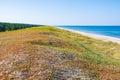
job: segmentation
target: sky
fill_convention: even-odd
[[[120,25],[120,0],[0,0],[0,22],[6,22],[23,23],[37,24],[48,25]]]

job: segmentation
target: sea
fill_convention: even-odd
[[[113,37],[118,38],[120,38],[120,26],[58,26],[65,29],[68,29],[80,31],[88,33],[91,33],[101,35]]]

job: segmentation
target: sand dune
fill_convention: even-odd
[[[83,32],[75,30],[70,29],[66,29],[59,27],[58,28],[70,31],[76,33],[82,34],[82,35],[86,36],[97,39],[102,40],[108,42],[109,41],[120,44],[120,38],[118,38],[107,36],[96,34]]]

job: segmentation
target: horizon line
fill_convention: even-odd
[[[26,23],[22,22],[9,22],[5,21],[7,22],[1,22],[0,20],[0,23],[9,23],[22,24],[27,24],[40,25],[53,26],[120,26],[120,25],[116,25],[104,24],[99,24],[95,25],[97,24],[91,24],[93,25],[90,24],[86,24],[88,25],[84,24],[52,24],[54,25],[48,24],[42,24],[34,23],[30,23],[24,22]]]

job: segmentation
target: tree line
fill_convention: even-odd
[[[0,32],[8,31],[20,29],[28,28],[36,26],[41,26],[39,25],[27,24],[15,23],[8,23],[0,22]]]

